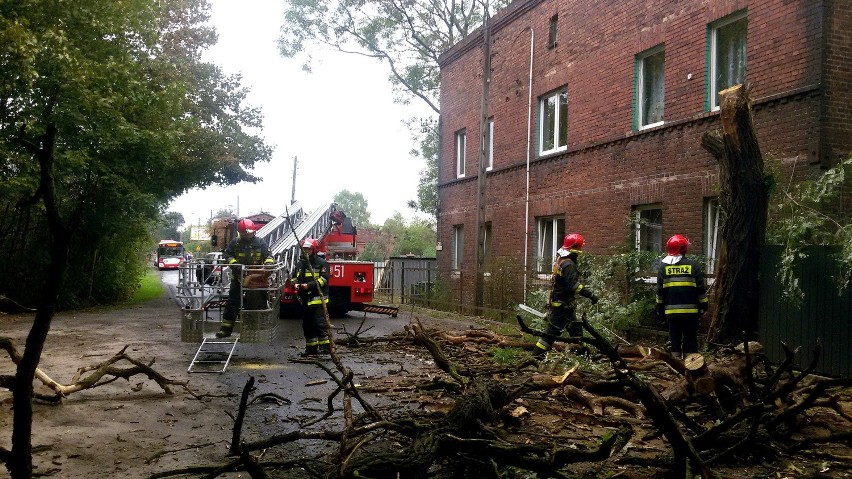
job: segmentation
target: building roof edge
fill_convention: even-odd
[[[546,0],[514,0],[502,10],[496,13],[491,19],[492,31],[492,35],[515,20],[522,15]],[[442,68],[455,61],[470,50],[480,45],[483,40],[483,27],[481,26],[475,30],[439,56],[438,61],[439,67]]]

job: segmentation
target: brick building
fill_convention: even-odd
[[[852,0],[614,0],[587,2],[560,0],[517,0],[491,18],[491,78],[487,106],[484,217],[487,227],[486,256],[512,256],[532,269],[547,270],[565,232],[583,232],[589,252],[607,253],[628,248],[662,252],[666,237],[679,232],[692,239],[691,251],[713,256],[717,213],[718,167],[713,157],[699,146],[703,132],[720,127],[716,91],[746,81],[752,85],[753,115],[763,155],[786,177],[810,178],[852,152]],[[438,254],[440,267],[473,271],[475,258],[484,34],[481,28],[441,56],[441,157],[439,164]]]

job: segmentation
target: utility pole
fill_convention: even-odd
[[[484,305],[484,270],[486,226],[485,219],[485,202],[487,158],[489,141],[488,114],[488,100],[491,77],[490,16],[487,2],[484,6],[485,11],[483,30],[484,34],[482,86],[480,125],[480,136],[478,162],[477,191],[477,215],[476,219],[477,229],[475,272],[475,304],[478,308]]]
[[[291,200],[291,204],[295,203],[296,180],[297,161],[297,156],[294,156],[293,167],[292,183]]]

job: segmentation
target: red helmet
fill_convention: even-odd
[[[585,242],[583,236],[578,233],[572,233],[565,236],[562,246],[557,252],[562,258],[572,253],[579,254],[583,247]]]
[[[254,223],[249,219],[241,219],[238,224],[238,232],[242,235],[247,233],[250,234],[255,234],[256,230]]]
[[[668,255],[673,256],[682,255],[687,253],[688,247],[690,243],[688,239],[682,235],[678,234],[675,234],[668,239],[667,244],[667,251]]]
[[[301,249],[308,249],[310,254],[316,254],[318,250],[319,245],[317,240],[312,238],[305,238],[301,244]]]

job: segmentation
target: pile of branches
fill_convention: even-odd
[[[531,348],[533,343],[482,330],[472,330],[459,334],[425,330],[418,320],[407,326],[405,336],[390,339],[426,349],[443,375],[413,386],[419,391],[436,391],[453,399],[445,411],[409,411],[390,418],[366,401],[332,346],[332,357],[336,370],[319,361],[313,362],[326,371],[338,387],[327,399],[327,413],[291,431],[250,442],[242,441],[240,430],[248,406],[252,380],[246,386],[236,419],[231,449],[233,459],[224,464],[163,472],[150,477],[164,477],[188,473],[206,473],[209,478],[233,470],[245,470],[253,478],[265,478],[267,469],[286,470],[298,468],[315,477],[423,478],[428,477],[526,477],[531,473],[541,477],[574,477],[571,465],[592,462],[598,470],[634,464],[662,462],[664,477],[713,476],[713,466],[741,456],[744,450],[766,449],[759,455],[798,450],[825,441],[849,441],[849,430],[827,437],[793,440],[809,410],[818,407],[832,408],[850,424],[850,419],[840,404],[840,382],[811,375],[820,352],[817,346],[810,367],[799,373],[792,368],[797,351],[788,350],[788,358],[776,367],[763,355],[757,342],[727,349],[717,362],[706,364],[700,355],[683,361],[663,351],[635,346],[614,347],[584,319],[584,328],[590,334],[581,338],[553,338],[563,343],[588,343],[602,354],[610,368],[603,374],[578,370],[578,363],[558,374],[542,372],[542,365],[525,354],[509,367],[470,359],[471,351],[481,344]],[[558,396],[592,412],[610,432],[577,440],[551,434],[539,434],[524,422],[524,405],[541,396]],[[283,461],[259,460],[258,454],[280,445],[306,439],[319,439],[340,444],[334,452],[308,459]],[[627,446],[643,426],[652,430],[635,442],[662,435],[669,450],[650,459]],[[335,414],[335,399],[342,394],[344,427],[338,430],[316,430],[309,427]],[[676,377],[663,391],[646,379],[660,365]],[[369,348],[370,342],[351,337],[343,341]],[[360,403],[365,413],[353,415],[352,400]],[[529,329],[519,318],[522,331],[537,335],[543,334]]]
[[[821,353],[821,343],[815,345],[809,366],[800,372],[795,369],[795,360],[800,348],[793,350],[783,343],[786,359],[776,366],[763,353],[764,347],[756,342],[744,342],[737,346],[720,348],[719,358],[709,366],[701,354],[688,355],[683,361],[664,351],[633,346],[615,348],[584,319],[584,328],[592,337],[557,339],[591,344],[609,359],[618,382],[644,407],[648,417],[670,445],[672,454],[670,477],[687,477],[690,472],[706,478],[712,477],[712,466],[733,459],[741,460],[746,457],[772,458],[784,453],[791,453],[822,444],[843,443],[849,446],[852,435],[852,418],[840,400],[849,401],[849,381],[813,376]],[[815,408],[830,408],[846,423],[838,432],[817,437],[794,438],[809,422],[808,412]],[[649,359],[662,362],[680,378],[662,392],[641,378],[638,372],[645,370]],[[517,317],[522,329],[535,334],[541,334],[526,327],[522,319]],[[837,461],[842,464],[846,459],[838,456]]]

